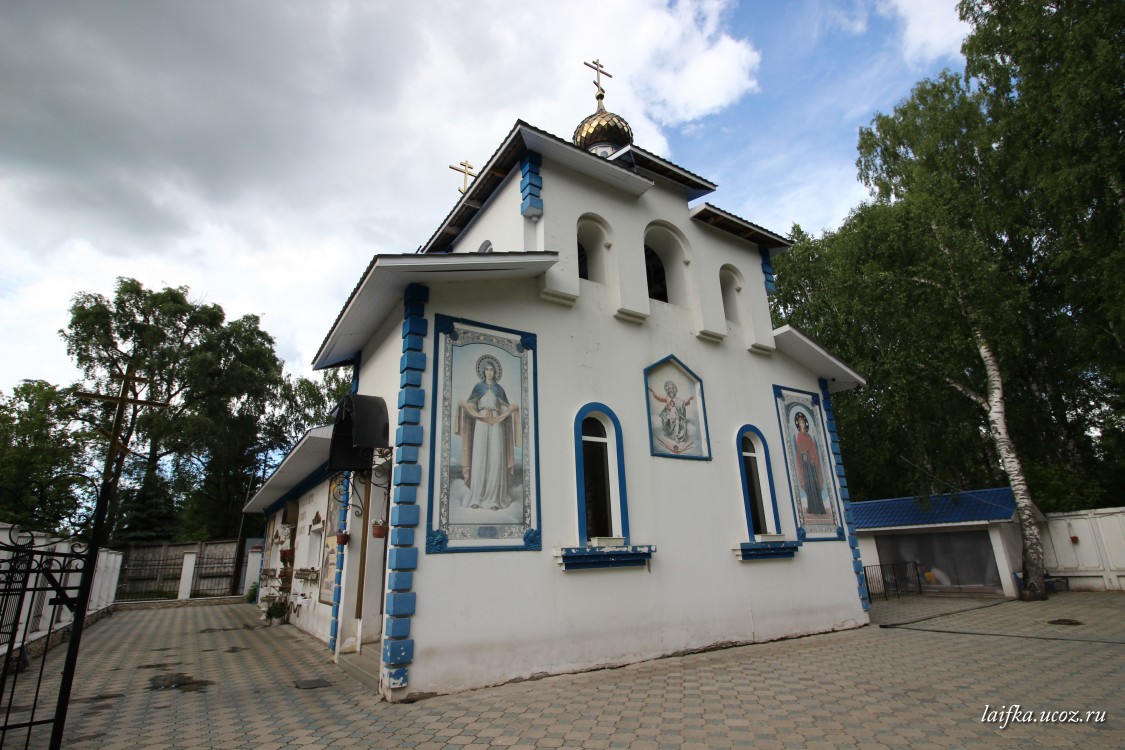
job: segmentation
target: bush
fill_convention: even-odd
[[[248,603],[254,603],[257,601],[258,591],[258,582],[254,581],[246,592],[245,598]]]
[[[288,611],[287,603],[282,601],[276,601],[269,605],[266,610],[266,614],[269,619],[282,619],[287,615]]]

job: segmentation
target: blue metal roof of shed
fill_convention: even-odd
[[[1011,520],[1015,512],[1015,499],[1010,487],[968,491],[919,498],[907,497],[851,503],[851,509],[855,527],[860,530],[867,529]]]

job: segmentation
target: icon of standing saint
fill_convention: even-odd
[[[462,499],[463,508],[497,510],[507,508],[512,502],[509,491],[515,466],[515,449],[519,434],[519,406],[511,404],[504,389],[499,383],[503,370],[496,357],[486,354],[478,358],[475,369],[480,380],[473,388],[468,398],[458,403],[455,420],[455,432],[462,436],[462,477],[469,491]]]

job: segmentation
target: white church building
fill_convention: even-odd
[[[315,368],[353,367],[354,393],[336,437],[370,449],[372,396],[384,400],[389,418],[388,450],[374,450],[375,470],[332,471],[332,426],[310,430],[245,509],[269,517],[262,593],[288,600],[291,622],[328,642],[333,651],[378,653],[380,691],[388,700],[481,687],[536,675],[616,665],[722,644],[754,642],[856,627],[867,623],[867,600],[831,404],[832,394],[863,383],[861,376],[794,328],[771,326],[772,258],[790,245],[785,238],[704,201],[716,184],[635,145],[626,120],[605,110],[599,87],[597,109],[566,141],[519,120],[418,254],[376,256],[362,275],[316,355]]]

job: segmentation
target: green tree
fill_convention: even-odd
[[[860,130],[858,165],[861,179],[871,190],[875,200],[856,209],[838,232],[821,240],[839,267],[833,273],[838,288],[829,300],[837,309],[833,325],[865,339],[866,358],[876,374],[875,389],[894,388],[901,399],[913,387],[929,397],[940,391],[966,400],[957,410],[976,405],[978,417],[967,424],[985,434],[1012,487],[1023,532],[1025,597],[1043,596],[1042,550],[1031,492],[1010,428],[1006,396],[1006,360],[1021,357],[1025,333],[1024,316],[1035,309],[1029,275],[1036,261],[1033,246],[1019,230],[1019,203],[1003,179],[1006,155],[998,148],[980,93],[970,90],[958,76],[947,75],[918,84],[910,97],[888,115],[877,115],[871,127]],[[979,452],[980,438],[968,440],[967,450]],[[904,405],[893,399],[890,407],[901,413]],[[928,406],[919,416],[930,416]],[[965,428],[953,434],[963,438]]]
[[[833,398],[842,449],[847,458],[849,491],[853,499],[862,500],[907,495],[923,496],[961,488],[993,486],[1003,480],[999,464],[978,408],[966,399],[947,397],[948,386],[932,376],[930,369],[918,365],[893,338],[899,333],[894,300],[887,300],[887,309],[876,308],[871,299],[883,300],[888,290],[879,284],[869,284],[862,274],[870,272],[871,261],[863,259],[871,240],[859,219],[817,239],[794,226],[791,235],[795,245],[775,261],[778,289],[772,300],[777,325],[792,324],[824,345],[864,375],[868,386],[836,394]]]
[[[1050,420],[1024,420],[1019,429],[1035,434],[1047,428],[1062,433],[1058,453],[1033,457],[1027,469],[1032,478],[1062,500],[1062,507],[1083,507],[1118,497],[1125,488],[1125,471],[1106,448],[1121,441],[1122,388],[1125,383],[1125,282],[1120,271],[1125,258],[1125,96],[1125,5],[1115,0],[1060,0],[1034,3],[1012,0],[961,0],[958,11],[973,27],[964,45],[967,78],[980,90],[999,146],[1006,155],[1004,178],[1018,195],[1023,211],[1020,230],[1032,240],[1039,261],[1036,294],[1046,302],[1039,308],[1053,315],[1053,339],[1024,361],[1033,384],[1019,398],[1043,403]],[[1049,388],[1051,379],[1065,381],[1059,388]]]
[[[973,26],[965,44],[966,74],[980,89],[1008,156],[1007,176],[1028,206],[1027,227],[1034,234],[1065,292],[1070,314],[1080,321],[1079,331],[1089,346],[1099,348],[1099,374],[1121,382],[1125,348],[1125,286],[1120,269],[1125,256],[1125,95],[1125,5],[1117,0],[1058,0],[1032,3],[1021,0],[963,0],[958,4],[961,17]]]
[[[96,471],[90,471],[90,435],[82,429],[77,403],[69,389],[62,389],[40,380],[25,380],[16,387],[11,396],[0,395],[0,521],[18,525],[29,530],[53,533],[70,533],[89,511],[93,500],[92,489],[96,487]]]
[[[130,390],[130,397],[169,404],[166,408],[132,406],[128,411],[120,440],[123,450],[114,465],[107,526],[115,543],[169,538],[179,531],[180,500],[208,471],[225,487],[237,484],[229,475],[233,472],[246,484],[255,473],[244,461],[229,460],[232,454],[261,451],[257,436],[246,438],[247,430],[230,430],[232,420],[259,424],[270,395],[281,381],[281,364],[274,353],[272,339],[260,329],[257,317],[249,316],[228,323],[220,306],[193,302],[186,287],[147,290],[135,279],[119,278],[113,299],[89,292],[74,297],[69,326],[60,333],[86,378],[88,387],[106,393],[115,391],[130,364],[138,375]],[[222,490],[216,503],[193,509],[200,513],[230,513],[228,494],[237,489]],[[110,409],[102,405],[88,409],[89,421],[103,428]]]
[[[293,447],[305,432],[310,428],[331,423],[333,411],[342,398],[352,389],[352,370],[349,366],[320,371],[309,378],[302,376],[293,377],[286,375],[278,394],[274,410],[270,417],[269,431],[273,446],[283,452]]]
[[[1046,510],[1102,505],[1125,489],[1125,473],[1115,455],[1125,438],[1120,412],[1125,362],[1125,284],[1119,271],[1125,256],[1125,149],[1122,143],[1122,116],[1125,112],[1125,3],[1097,0],[962,0],[958,9],[973,28],[965,43],[966,73],[924,81],[890,115],[879,115],[860,134],[858,168],[874,199],[858,207],[839,230],[814,239],[797,232],[793,252],[779,259],[775,315],[807,330],[867,374],[869,387],[837,398],[837,412],[853,490],[882,495],[964,488],[993,477],[1001,466],[1014,491],[1024,537],[1025,598],[1042,596],[1042,561],[1031,493]]]

